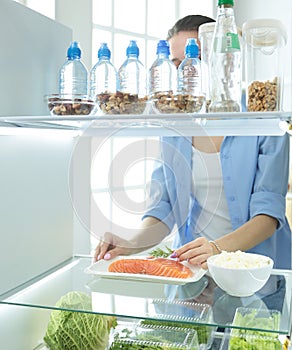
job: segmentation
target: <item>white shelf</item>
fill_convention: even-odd
[[[168,114],[138,115],[98,116],[86,116],[82,117],[70,116],[59,117],[53,116],[18,116],[0,117],[0,126],[12,128],[26,128],[71,130],[90,136],[106,136],[114,134],[121,136],[207,136],[226,135],[243,136],[256,135],[282,135],[290,129],[291,112],[279,112],[251,113],[245,112],[243,113],[225,113],[223,118],[217,114],[200,114],[194,115],[184,114],[166,115]]]

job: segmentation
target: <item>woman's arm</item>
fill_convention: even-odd
[[[215,244],[202,237],[194,240],[177,249],[176,252],[179,260],[186,260],[195,265],[200,265],[204,268],[208,268],[206,262],[209,256],[220,253],[222,250],[227,251],[234,251],[238,250],[245,251],[255,246],[272,236],[276,229],[278,223],[275,218],[265,215],[258,215],[248,221],[236,230],[221,237],[216,240]]]
[[[243,225],[234,231],[216,240],[221,250],[232,251],[240,250],[244,251],[249,249],[264,241],[273,235],[278,225],[278,221],[274,218],[270,216],[261,214],[254,217],[248,221]]]
[[[137,253],[145,250],[149,248],[154,246],[162,241],[166,237],[169,232],[169,228],[161,221],[153,217],[146,217],[143,221],[141,227],[131,240],[126,240],[110,232],[106,232],[103,238],[95,249],[94,256],[95,261],[102,259],[108,260],[121,255],[128,255]]]

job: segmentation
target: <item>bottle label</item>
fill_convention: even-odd
[[[232,33],[227,33],[226,36],[218,38],[215,38],[214,51],[218,53],[231,52],[240,50],[240,45],[239,41],[238,34]]]

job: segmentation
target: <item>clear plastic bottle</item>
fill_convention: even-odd
[[[198,96],[202,93],[201,90],[201,64],[199,58],[198,60],[199,49],[195,38],[189,38],[186,43],[185,50],[185,59],[181,63],[178,68],[178,92],[180,93],[189,94],[194,96]]]
[[[135,40],[131,40],[126,50],[126,59],[121,66],[118,71],[120,98],[124,103],[119,105],[125,114],[142,114],[145,110],[147,101],[146,86],[146,71],[144,66],[139,59],[139,49]]]
[[[177,113],[179,110],[179,103],[177,93],[177,70],[175,64],[169,59],[170,51],[168,42],[165,40],[160,40],[157,45],[157,52],[156,50],[157,57],[153,63],[149,70],[148,79],[148,92],[149,98],[152,103],[151,105],[155,112],[162,113]]]
[[[79,46],[78,42],[74,41],[70,45],[67,51],[67,59],[65,63],[61,67],[59,71],[59,95],[77,95],[88,96],[88,72],[86,67],[81,60],[81,50]]]
[[[206,99],[206,112],[208,112],[211,100],[210,83],[210,74],[209,70],[210,62],[210,57],[215,26],[215,22],[209,22],[203,24],[199,26],[198,32],[198,36],[200,41],[201,55],[201,61],[202,83],[202,90],[204,95]]]
[[[211,104],[209,108],[209,112],[239,112],[241,109],[241,66],[242,56],[236,23],[233,9],[234,1],[232,0],[218,0],[218,10],[212,46],[212,51],[210,60],[211,92]]]
[[[110,60],[111,56],[111,52],[108,47],[107,43],[102,43],[98,51],[98,60],[92,68],[90,72],[90,95],[93,100],[96,100],[99,95],[104,94],[115,94],[118,89],[117,71],[116,69]]]
[[[149,88],[149,95],[151,98],[157,94],[176,94],[177,80],[177,74],[176,67],[173,62],[169,59],[170,51],[168,42],[165,40],[160,40],[157,45],[157,52],[156,50],[157,57],[150,68],[149,73]]]
[[[131,40],[126,50],[126,54],[127,58],[118,70],[118,74],[120,86],[120,91],[132,95],[136,95],[142,98],[146,97],[146,74],[145,67],[139,59],[139,49],[135,40]]]
[[[185,100],[189,100],[189,108],[192,104],[192,108],[191,112],[199,112],[202,108],[204,104],[205,98],[202,93],[202,84],[201,63],[198,57],[199,53],[199,48],[197,42],[195,38],[189,38],[186,43],[185,50],[185,57],[179,66],[177,71],[178,81],[178,95],[184,95]]]

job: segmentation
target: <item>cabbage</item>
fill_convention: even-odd
[[[80,292],[70,292],[63,296],[56,304],[56,308],[78,310],[83,310],[88,312],[53,310],[51,313],[44,340],[50,350],[105,350],[108,344],[110,329],[117,324],[116,317],[89,313],[92,308],[91,299],[86,293]]]

